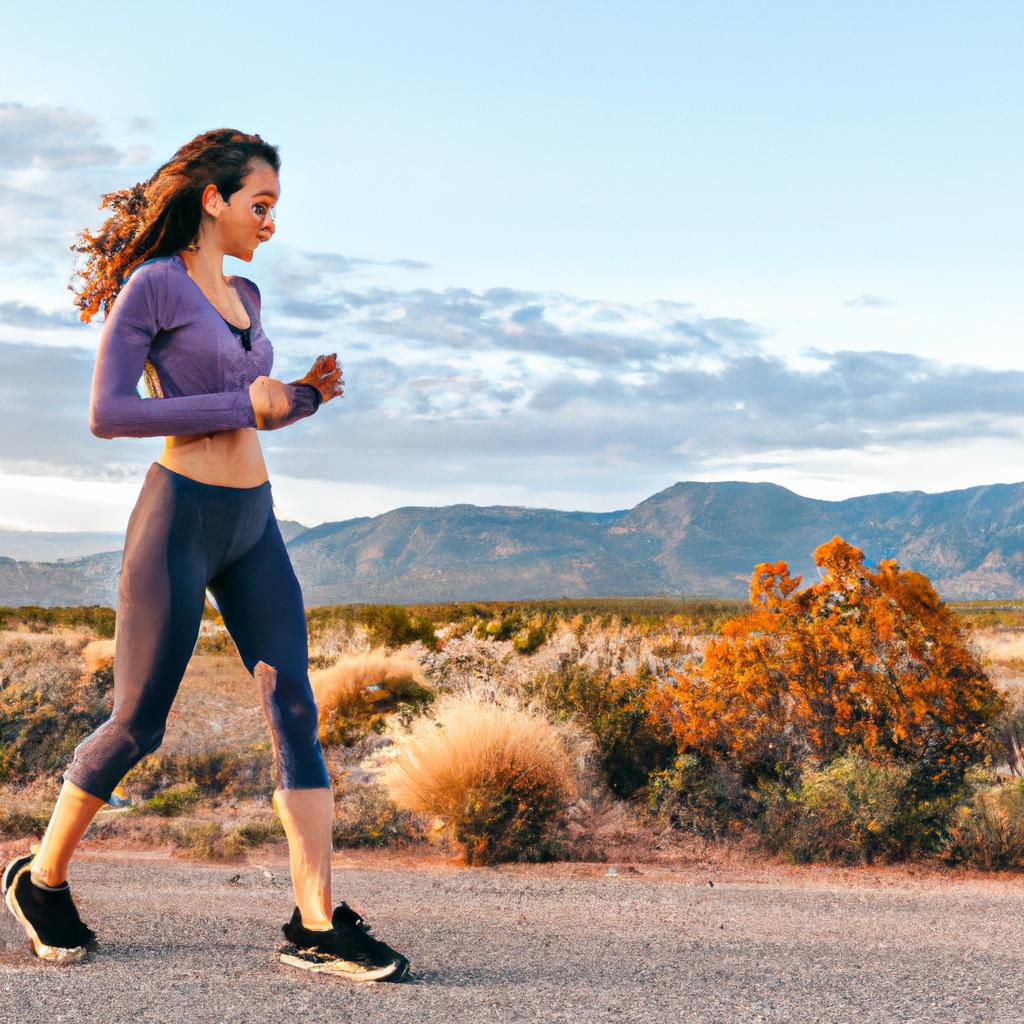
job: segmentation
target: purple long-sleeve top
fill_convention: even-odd
[[[188,273],[179,254],[145,260],[130,274],[114,301],[101,332],[90,401],[90,430],[102,438],[189,435],[257,426],[248,388],[258,376],[271,374],[274,350],[260,323],[261,296],[257,285],[245,278],[233,277],[234,285],[249,315],[251,351],[246,351],[237,335]],[[136,387],[144,375],[150,398],[141,398]]]

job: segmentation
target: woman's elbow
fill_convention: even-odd
[[[93,405],[90,409],[89,425],[91,433],[98,438],[111,439],[116,436],[113,427],[101,406]]]

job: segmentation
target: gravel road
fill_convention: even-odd
[[[559,1021],[686,1022],[928,1022],[1017,1023],[1024,1003],[1024,889],[1018,880],[916,880],[896,874],[869,885],[821,875],[766,883],[644,869],[607,876],[605,866],[589,866],[589,876],[541,865],[494,869],[361,861],[336,856],[333,878],[335,900],[347,899],[367,916],[376,933],[410,956],[413,974],[405,984],[359,985],[280,965],[273,952],[294,902],[285,858],[240,865],[193,864],[162,854],[79,853],[72,866],[71,881],[82,916],[98,932],[101,948],[79,964],[57,967],[32,958],[21,928],[4,907],[0,926],[0,1021],[21,1024],[68,1022],[343,1022],[405,1024]]]

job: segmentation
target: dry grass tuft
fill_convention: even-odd
[[[544,859],[550,853],[554,827],[561,823],[568,801],[578,793],[572,767],[558,729],[542,716],[524,708],[508,696],[495,693],[485,699],[476,693],[446,694],[437,701],[435,716],[419,718],[397,745],[395,756],[383,769],[380,779],[399,808],[435,815],[463,846],[466,863],[490,863],[521,858]]]
[[[381,690],[387,690],[388,683],[410,680],[425,686],[426,678],[418,661],[409,654],[389,654],[383,647],[367,652],[355,654],[339,659],[333,666],[310,672],[310,681],[319,706],[323,708],[353,707]]]
[[[341,744],[349,745],[366,732],[382,730],[388,713],[400,711],[410,717],[434,699],[434,692],[428,685],[424,672],[416,658],[408,654],[389,654],[384,648],[353,654],[324,669],[311,671],[310,680],[320,712],[320,739],[325,748]]]

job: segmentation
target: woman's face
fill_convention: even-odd
[[[271,215],[280,195],[279,176],[266,161],[258,160],[253,162],[250,172],[243,180],[241,188],[230,196],[230,202],[221,205],[217,220],[218,241],[225,254],[250,262],[259,243],[270,240],[276,229]]]

